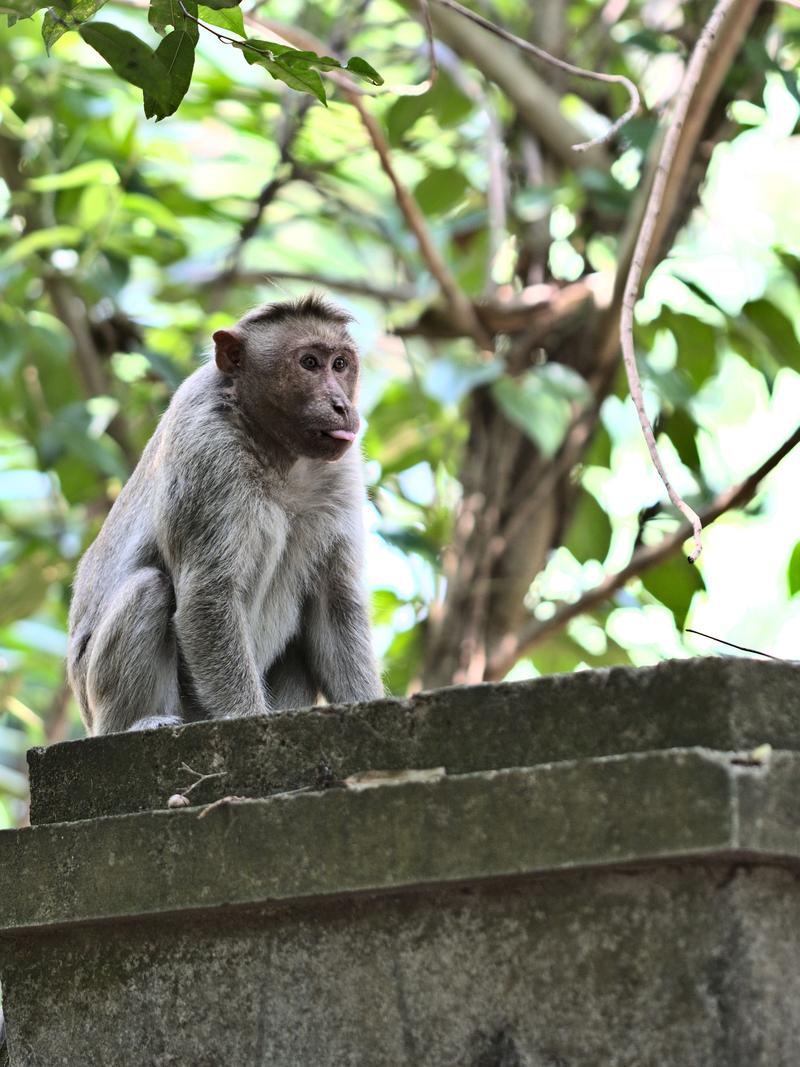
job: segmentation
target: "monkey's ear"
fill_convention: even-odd
[[[244,354],[243,344],[239,332],[233,329],[230,330],[218,330],[212,335],[215,343],[215,360],[218,367],[225,374],[235,374],[241,367]]]

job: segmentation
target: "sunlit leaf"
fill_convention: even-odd
[[[672,612],[679,631],[684,628],[687,614],[694,594],[705,588],[701,573],[698,567],[692,565],[682,556],[676,556],[645,573],[642,578],[643,583],[648,592]]]
[[[790,559],[787,572],[787,576],[789,591],[789,595],[793,596],[800,592],[800,541],[794,547]]]
[[[283,46],[277,46],[277,52],[275,43],[256,39],[250,39],[246,42],[238,43],[234,46],[240,48],[249,64],[256,64],[265,68],[275,79],[283,82],[293,89],[313,95],[324,104],[327,105],[325,88],[320,74],[306,62],[288,62],[278,54],[288,50]],[[232,6],[226,4],[220,6]]]
[[[0,598],[0,626],[5,626],[20,619],[25,619],[36,611],[45,597],[50,583],[43,573],[45,565],[49,560],[49,554],[42,551],[18,563],[2,581],[2,598]]]
[[[346,65],[346,70],[368,81],[374,85],[379,86],[384,84],[384,80],[380,74],[365,60],[361,57],[356,56],[350,58]]]
[[[19,239],[4,252],[0,258],[0,265],[7,265],[18,262],[37,252],[66,247],[71,247],[79,243],[83,237],[83,231],[76,227],[61,225],[32,232]]]
[[[538,446],[546,457],[554,455],[562,441],[571,419],[571,400],[585,402],[588,396],[586,383],[576,373],[561,365],[548,364],[533,369],[518,377],[505,377],[493,383],[491,387],[494,397],[508,419],[526,433]]]
[[[182,30],[186,33],[196,42],[199,35],[199,29],[194,19],[199,18],[196,0],[185,0],[181,3],[177,0],[151,0],[148,12],[148,20],[150,24],[161,36],[165,36],[170,30]],[[239,16],[241,21],[241,12]]]
[[[42,26],[42,36],[48,52],[54,44],[66,32],[78,29],[85,22],[92,17],[103,7],[107,0],[76,0],[72,3],[63,5],[57,4],[49,8],[44,18]]]
[[[86,185],[98,186],[119,184],[119,176],[115,167],[107,160],[99,159],[80,164],[65,171],[58,172],[29,179],[28,187],[37,192],[47,192],[80,187]]]
[[[423,623],[413,627],[396,635],[384,658],[384,682],[388,693],[400,696],[405,695],[412,681],[418,676],[423,648]]]
[[[581,488],[576,506],[563,543],[580,563],[592,559],[603,561],[606,557],[611,541],[611,525],[609,517],[592,494]]]
[[[198,16],[200,20],[242,37],[246,37],[242,13],[240,7],[233,7],[215,10],[202,4],[198,9]],[[170,4],[174,0],[167,0]]]
[[[427,175],[414,187],[414,195],[423,211],[430,215],[442,214],[456,206],[463,198],[468,186],[467,178],[456,166],[442,169],[430,169]]]

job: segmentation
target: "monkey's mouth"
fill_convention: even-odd
[[[352,431],[344,429],[334,429],[330,430],[323,430],[322,432],[323,436],[327,436],[339,440],[345,441],[349,443],[355,440],[356,433]]]

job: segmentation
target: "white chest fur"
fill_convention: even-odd
[[[360,515],[352,515],[352,507],[342,512],[340,497],[347,493],[347,483],[353,476],[352,464],[342,467],[317,461],[299,460],[262,513],[261,529],[253,531],[256,543],[252,545],[256,564],[254,571],[256,577],[248,604],[256,663],[260,671],[266,670],[301,627],[301,604],[312,595],[327,556],[338,538],[360,538]]]

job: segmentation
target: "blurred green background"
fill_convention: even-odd
[[[47,56],[38,15],[0,31],[0,827],[25,818],[24,749],[83,734],[63,673],[71,576],[179,382],[203,360],[211,333],[255,303],[322,287],[353,313],[364,360],[362,403],[367,484],[368,567],[377,642],[390,692],[492,676],[479,657],[521,623],[512,610],[476,642],[468,674],[426,666],[432,626],[459,626],[463,612],[446,598],[460,560],[447,562],[447,546],[470,545],[459,525],[481,417],[502,418],[547,473],[588,390],[580,361],[562,353],[591,348],[592,334],[579,314],[563,344],[532,341],[523,371],[510,376],[501,356],[525,329],[500,326],[493,360],[447,324],[439,288],[418,248],[358,113],[331,83],[327,108],[244,62],[241,52],[201,30],[192,86],[176,114],[158,123],[144,119],[141,91],[123,82],[77,34],[66,33]],[[386,138],[397,173],[414,196],[431,237],[464,294],[489,306],[548,305],[585,282],[592,293],[609,289],[660,113],[673,92],[709,4],[582,1],[531,6],[524,0],[491,0],[476,6],[495,21],[585,66],[630,75],[643,91],[645,107],[612,144],[573,162],[555,149],[513,89],[498,87],[487,59],[442,32],[439,79],[427,94],[397,96],[390,87],[423,83],[430,69],[425,34],[413,8],[386,0],[355,5],[333,0],[271,0],[250,10],[367,59],[387,82],[366,104]],[[676,217],[670,255],[653,272],[638,310],[638,338],[647,402],[677,487],[698,508],[755,468],[797,425],[800,408],[800,213],[798,209],[800,12],[764,3],[757,28],[729,71]],[[508,677],[718,652],[707,640],[682,635],[685,624],[789,659],[800,656],[799,456],[791,454],[744,510],[727,514],[706,534],[704,556],[694,570],[677,557],[628,582],[613,598],[519,656]],[[541,534],[537,509],[513,526],[513,486],[525,484],[524,451],[510,476],[501,546],[523,614],[543,620],[677,525],[644,448],[623,376],[608,385],[584,452],[561,476],[564,506]],[[627,106],[622,88],[580,82],[538,65],[531,75],[551,86],[559,118],[591,137]],[[156,45],[142,5],[110,1],[101,17]],[[514,540],[539,547],[515,570]]]

